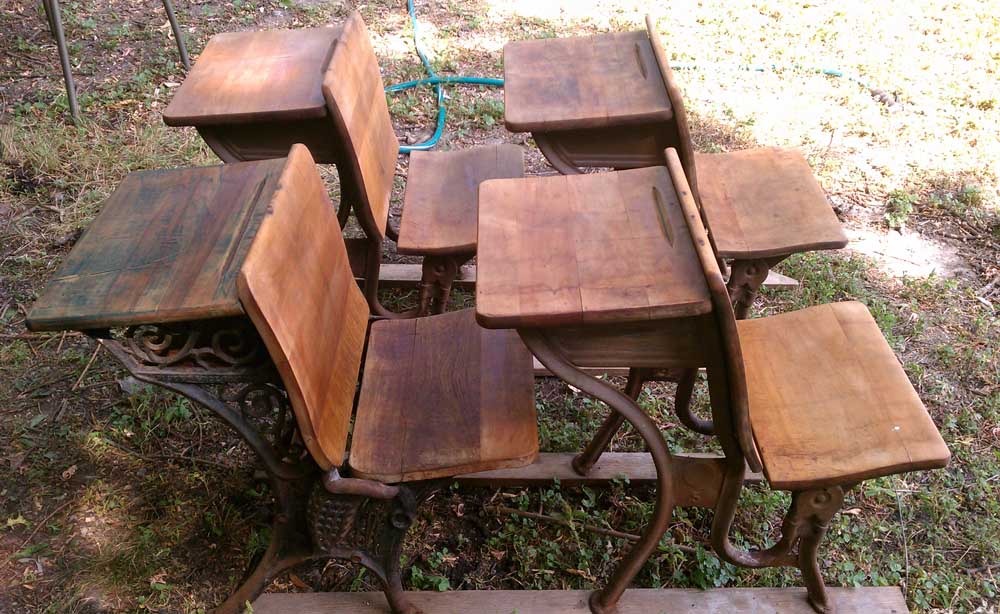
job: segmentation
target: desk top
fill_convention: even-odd
[[[651,44],[645,31],[590,36],[519,41],[504,46],[505,124],[511,132],[587,129],[667,121],[672,118],[672,110]]]
[[[667,168],[653,167],[608,173],[491,180],[480,185],[478,264],[476,299],[477,319],[487,328],[522,328],[636,322],[704,314],[712,311],[708,287]]]
[[[236,276],[277,187],[287,162],[286,158],[220,166],[139,172],[128,175],[107,201],[28,314],[27,325],[32,330],[93,329],[243,315],[236,291]]]
[[[326,115],[325,101],[321,90],[323,75],[341,27],[225,33],[213,36],[163,114],[164,123],[171,126],[193,126],[317,118]]]

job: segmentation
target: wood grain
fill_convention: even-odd
[[[334,44],[340,33],[340,27],[223,33],[212,37],[189,74],[163,113],[164,122],[171,126],[197,126],[302,119],[324,117],[327,113],[321,88],[322,74]]]
[[[913,470],[945,467],[951,454],[886,340],[864,304],[843,301],[764,318],[737,322],[746,368],[750,416],[765,472],[773,487],[792,490],[847,483]]]
[[[420,480],[530,464],[538,455],[538,444],[531,357],[514,331],[489,331],[477,326],[472,309],[423,318],[379,321],[372,326],[351,449],[350,464],[356,476],[388,482]]]
[[[420,151],[411,153],[409,162],[397,251],[402,254],[435,255],[473,254],[476,250],[478,231],[478,187],[484,180],[521,177],[524,173],[523,150],[519,146],[506,144],[455,151],[428,152]]]
[[[839,249],[845,247],[848,241],[839,221],[804,157],[797,150],[777,148],[759,148],[720,154],[697,154],[695,158],[701,183],[701,204],[720,257],[738,259],[755,259],[823,249]]]
[[[369,215],[380,235],[384,237],[399,147],[389,113],[380,70],[365,24],[358,12],[353,12],[344,24],[323,77],[322,92],[335,125],[345,146],[345,168],[341,175],[347,185],[350,197],[360,199],[362,205],[355,209],[361,215]]]
[[[477,313],[482,325],[495,328],[566,326],[588,323],[623,323],[703,314],[712,310],[707,288],[667,170],[663,166],[610,173],[485,181],[480,187]]]
[[[32,330],[90,329],[243,315],[236,293],[236,275],[286,166],[284,158],[275,160],[208,167],[136,172],[127,176],[107,201],[28,314],[27,325]]]
[[[504,90],[506,127],[513,132],[566,130],[669,121],[672,116],[670,102],[660,80],[649,40],[643,31],[579,37],[518,41],[506,44],[503,53],[505,85]]]
[[[262,337],[286,387],[305,445],[321,468],[326,469],[343,463],[369,315],[367,304],[352,275],[335,210],[308,150],[299,144],[293,148],[266,217],[238,276],[239,297]]]
[[[617,606],[618,614],[664,614],[674,612],[696,612],[700,614],[731,614],[735,612],[757,614],[813,614],[804,588],[728,588],[708,590],[688,589],[628,589]],[[413,604],[428,613],[443,614],[585,614],[591,612],[588,606],[589,590],[519,591],[486,591],[412,592],[405,593]],[[382,593],[341,593],[264,594],[253,603],[255,614],[328,614],[334,612],[350,612],[354,614],[387,614],[390,610]],[[862,588],[828,588],[831,605],[838,614],[904,614],[909,612],[899,587],[866,587]]]

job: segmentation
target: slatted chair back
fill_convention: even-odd
[[[365,229],[377,229],[380,238],[384,237],[388,218],[389,205],[399,148],[398,141],[393,129],[384,90],[383,80],[365,23],[358,12],[353,12],[344,24],[340,38],[336,42],[323,80],[322,91],[336,129],[343,140],[345,149],[346,175],[345,187],[351,188],[349,197],[355,200],[355,211]]]
[[[762,463],[753,437],[750,420],[745,368],[738,333],[735,313],[713,249],[700,212],[685,179],[681,161],[676,150],[671,148],[666,150],[666,160],[677,193],[707,282],[720,335],[722,360],[727,376],[729,413],[731,417],[731,428],[751,471],[762,471]]]
[[[326,469],[343,464],[357,382],[364,348],[369,314],[367,304],[352,275],[336,212],[307,147],[294,144],[268,212],[244,261],[237,283],[240,300],[264,341],[285,386],[305,445],[321,468]]]
[[[673,120],[669,125],[670,138],[676,145],[680,160],[696,203],[700,205],[701,199],[698,187],[694,148],[689,129],[682,94],[669,63],[664,46],[656,29],[653,17],[648,14],[645,18],[648,36],[666,89],[673,113]]]

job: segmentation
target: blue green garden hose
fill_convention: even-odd
[[[464,84],[502,87],[504,83],[502,79],[478,77],[441,77],[436,74],[421,46],[418,31],[418,27],[413,0],[407,0],[407,4],[412,26],[414,45],[418,56],[428,75],[427,78],[410,81],[386,87],[385,92],[396,92],[424,85],[430,85],[434,87],[438,110],[436,128],[431,138],[421,143],[400,147],[400,151],[404,153],[429,149],[435,146],[442,136],[446,120],[446,109],[443,84]]]
[[[392,85],[385,88],[386,93],[397,92],[421,86],[429,85],[434,87],[438,111],[434,134],[427,140],[414,145],[400,146],[400,151],[404,153],[431,149],[437,144],[443,133],[447,115],[443,84],[456,84],[503,87],[505,81],[495,78],[455,76],[439,76],[433,69],[426,55],[421,47],[415,10],[414,0],[407,0],[407,6],[411,22],[415,49],[428,77]],[[887,106],[892,106],[898,102],[897,98],[880,89],[875,88],[858,78],[847,75],[841,70],[829,68],[800,66],[796,64],[786,68],[795,71],[817,73],[839,78],[845,78],[856,83],[870,92],[872,96]],[[778,71],[784,69],[776,65],[740,65],[737,69],[752,72]],[[678,64],[671,67],[677,70],[687,70],[701,68],[696,64]]]

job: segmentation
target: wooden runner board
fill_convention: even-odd
[[[656,485],[656,471],[650,454],[643,452],[632,453],[608,452],[603,455],[587,476],[581,476],[573,470],[571,463],[574,453],[541,453],[536,461],[528,466],[512,469],[505,469],[468,474],[457,477],[456,481],[464,486],[483,487],[516,486],[540,486],[550,484],[558,479],[563,486],[597,486],[625,478],[632,484]],[[718,458],[711,454],[690,453],[686,454],[675,454],[674,457],[693,459]],[[761,482],[763,475],[747,471],[746,482]]]
[[[91,329],[244,315],[236,293],[236,277],[275,190],[287,160],[274,160],[206,167],[137,172],[128,175],[110,197],[28,314],[27,325],[32,330]]]
[[[422,277],[422,268],[420,264],[386,263],[381,265],[380,276],[380,288],[398,288],[415,287],[420,281]],[[466,265],[460,268],[459,274],[453,282],[453,288],[474,289],[476,281],[477,267],[473,265]],[[767,278],[763,284],[763,288],[784,289],[799,287],[799,282],[792,278],[770,270]],[[358,280],[363,280],[363,276],[359,276]]]
[[[707,590],[689,589],[631,589],[626,591],[617,607],[618,614],[664,614],[682,612],[705,614],[773,614],[810,614],[814,612],[807,601],[805,588],[731,588]],[[430,614],[585,614],[590,612],[588,605],[589,590],[548,591],[500,591],[407,592],[415,606]],[[341,593],[264,594],[253,603],[253,614],[388,614],[390,610],[382,593]],[[832,608],[839,614],[905,614],[908,610],[899,587],[828,588]]]

